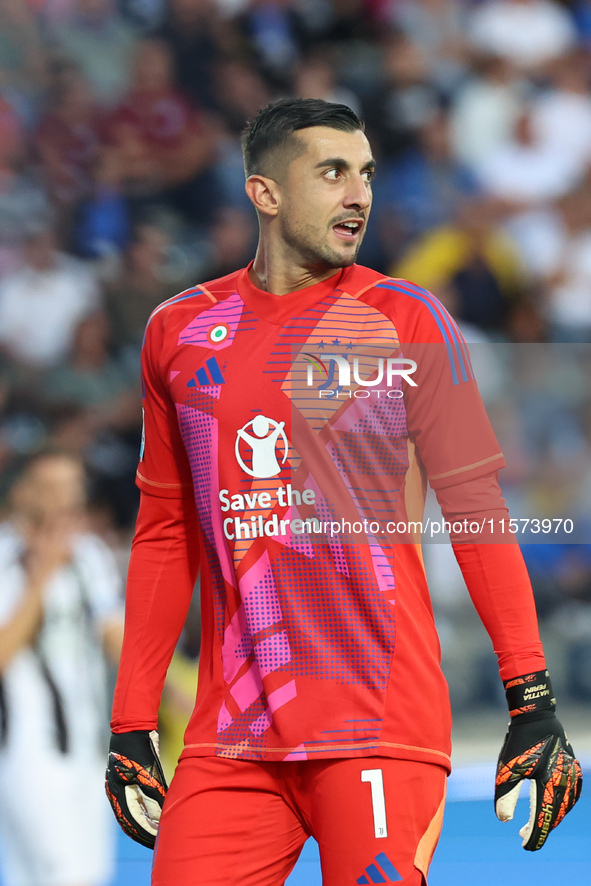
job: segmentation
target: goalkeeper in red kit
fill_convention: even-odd
[[[450,756],[451,714],[418,534],[428,482],[434,489],[446,521],[495,527],[509,519],[496,477],[504,462],[477,389],[466,345],[452,317],[430,292],[355,264],[371,208],[375,162],[361,123],[348,107],[318,100],[284,99],[261,110],[242,137],[248,193],[260,221],[260,239],[253,263],[229,276],[197,285],[160,305],[148,322],[142,358],[145,433],[137,476],[141,499],[128,576],[125,639],[115,695],[106,786],[117,819],[131,838],[154,848],[153,886],[278,886],[285,882],[309,835],[318,841],[324,886],[389,882],[423,886],[441,829]],[[531,586],[519,547],[491,528],[487,535],[454,534],[451,542],[472,599],[493,644],[507,695],[510,723],[498,764],[495,799],[498,818],[511,819],[521,782],[531,780],[531,818],[521,833],[525,849],[536,851],[579,798],[581,770],[559,721],[539,634]],[[197,574],[201,576],[202,639],[198,692],[179,763],[168,790],[158,758],[157,714],[165,675],[185,619]]]

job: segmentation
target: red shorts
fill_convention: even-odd
[[[353,886],[377,883],[399,883],[403,886],[423,886],[442,825],[447,772],[437,765],[379,757],[294,762],[253,762],[211,757],[188,757],[179,763],[164,805],[153,865],[152,886],[282,886],[293,868],[308,836],[318,840],[324,886]]]

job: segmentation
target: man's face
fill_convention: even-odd
[[[296,138],[305,144],[307,150],[291,162],[280,182],[281,198],[277,219],[283,241],[292,252],[295,260],[310,268],[341,268],[354,263],[363,239],[372,201],[371,179],[375,164],[368,140],[362,131],[345,132],[326,127],[309,127],[295,133]]]
[[[76,521],[83,514],[85,506],[85,478],[82,466],[78,461],[65,455],[48,455],[31,465],[15,486],[13,494],[13,503],[16,512],[30,527],[47,526],[58,521]]]

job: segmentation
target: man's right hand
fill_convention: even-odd
[[[139,843],[149,848],[154,848],[162,807],[167,789],[167,785],[160,761],[158,733],[154,731],[140,730],[116,734],[112,733],[105,782],[106,792],[118,822],[127,835]]]

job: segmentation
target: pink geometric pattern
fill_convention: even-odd
[[[240,678],[235,683],[230,692],[242,712],[246,711],[263,692],[263,686],[258,667],[254,662],[247,672]]]
[[[250,724],[249,728],[254,735],[258,737],[264,733],[270,726],[272,721],[268,711],[264,711],[259,717]]]
[[[233,720],[232,716],[228,711],[224,702],[222,706],[218,715],[217,730],[218,734],[226,729],[232,724]]]
[[[282,631],[273,635],[256,644],[254,648],[255,656],[258,663],[261,675],[264,677],[278,669],[289,662],[292,658],[286,631]]]
[[[234,588],[236,585],[236,578],[227,542],[223,533],[222,516],[219,507],[218,458],[218,423],[216,418],[205,413],[182,404],[176,404],[179,425],[189,459],[194,483],[195,499],[202,526],[208,540],[216,550],[224,579]]]
[[[311,543],[307,532],[297,535],[291,531],[286,535],[276,536],[275,540],[305,556],[311,559],[315,557],[314,547]],[[283,519],[291,521],[295,519],[302,519],[296,506],[292,505],[287,510]]]
[[[244,605],[247,628],[251,637],[260,631],[280,622],[283,617],[270,564],[268,552],[264,551],[260,557],[240,579],[239,586]]]
[[[252,645],[246,624],[243,607],[241,604],[225,630],[222,651],[222,658],[224,679],[227,683],[231,683],[241,667],[250,656],[252,652]]]
[[[329,508],[317,482],[314,477],[310,474],[305,483],[306,488],[314,489],[316,509],[320,520],[330,522],[333,518]],[[338,537],[327,534],[327,539],[336,569],[342,575],[349,577],[349,570],[347,561],[345,557],[342,545]]]
[[[261,735],[272,723],[272,713],[297,696],[296,681],[292,680],[278,689],[270,693],[267,698],[268,704],[268,710],[264,711],[249,727],[253,733],[257,736]]]
[[[284,759],[286,761],[295,761],[306,760],[308,759],[308,755],[303,744],[293,749]]]
[[[225,630],[222,651],[223,674],[226,682],[231,684],[242,667],[254,653],[255,659],[247,670],[230,688],[230,693],[243,713],[264,694],[263,679],[290,661],[292,657],[286,631],[281,630],[253,645],[252,637],[261,631],[280,624],[283,618],[267,550],[242,577],[239,583],[243,601]],[[264,711],[248,727],[257,738],[271,725],[274,711],[297,695],[295,681],[291,680],[288,684],[270,693]],[[218,715],[218,732],[226,730],[234,720],[224,704]]]
[[[283,686],[274,691],[269,694],[267,699],[270,710],[273,712],[297,696],[297,690],[295,681],[291,680]]]
[[[208,310],[201,313],[184,328],[179,334],[178,345],[188,344],[201,346],[216,351],[222,350],[232,345],[239,323],[244,306],[239,294],[235,293],[228,298],[216,304]],[[213,341],[208,335],[220,323],[228,327],[228,336],[220,342]]]

